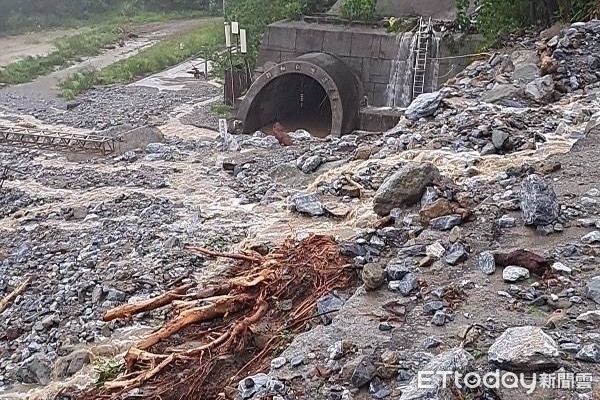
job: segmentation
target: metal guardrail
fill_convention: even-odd
[[[104,155],[115,152],[116,143],[119,139],[111,137],[97,135],[69,133],[45,130],[37,128],[9,127],[0,126],[0,145],[54,150],[78,153],[95,153]]]

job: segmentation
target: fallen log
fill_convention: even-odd
[[[159,296],[133,304],[128,304],[111,309],[104,314],[103,319],[106,322],[118,319],[128,319],[137,314],[154,310],[160,308],[169,304],[176,300],[181,299],[193,285],[191,284],[187,284],[165,293]]]
[[[245,255],[241,254],[225,253],[214,251],[203,247],[199,247],[186,247],[190,251],[195,252],[214,257],[219,257],[252,262],[258,263],[262,261],[262,258]]]
[[[182,312],[174,319],[168,322],[165,326],[150,335],[145,339],[138,343],[135,347],[141,350],[146,350],[163,340],[168,338],[188,326],[192,324],[211,320],[224,315],[235,311],[243,303],[250,303],[256,299],[251,296],[245,295],[241,295],[236,297],[230,296],[223,296],[214,303],[206,306],[186,310]]]
[[[496,264],[501,267],[511,266],[512,265],[522,267],[539,276],[543,276],[549,270],[553,261],[533,252],[522,249],[518,249],[509,253],[495,253],[494,255]]]
[[[131,315],[164,305],[170,306],[169,319],[162,327],[134,345],[125,356],[127,369],[123,376],[99,389],[91,391],[79,400],[94,400],[100,398],[115,400],[122,398],[131,388],[143,385],[144,395],[149,398],[161,398],[168,393],[170,398],[186,399],[223,400],[222,393],[229,393],[224,397],[229,398],[241,374],[255,373],[268,367],[270,356],[287,343],[291,335],[305,331],[308,320],[313,318],[317,300],[335,289],[343,290],[349,287],[355,278],[355,271],[348,267],[348,259],[342,255],[334,237],[313,235],[299,242],[289,238],[268,254],[255,257],[251,255],[222,253],[198,247],[188,249],[212,256],[236,259],[237,263],[231,267],[227,277],[223,277],[197,288],[188,287],[185,291],[173,291],[141,303],[119,307],[106,314],[110,317]],[[290,306],[282,307],[283,301]]]
[[[25,280],[10,293],[0,300],[0,313],[7,309],[14,299],[22,293],[23,293],[32,280],[32,276],[27,276]]]

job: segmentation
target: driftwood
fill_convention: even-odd
[[[137,344],[136,348],[143,350],[148,349],[154,345],[178,332],[187,326],[196,323],[211,320],[236,310],[240,302],[248,302],[255,299],[250,296],[240,296],[236,297],[228,296],[223,296],[214,303],[206,306],[186,310],[181,313],[174,319],[169,322],[159,330],[153,333],[148,337]]]
[[[552,260],[546,258],[533,252],[521,249],[506,253],[497,253],[494,255],[496,264],[501,267],[504,267],[513,265],[522,267],[539,276],[543,276],[549,270],[552,263]]]
[[[10,293],[0,300],[0,313],[7,309],[15,298],[25,291],[25,290],[32,280],[32,276],[28,276],[28,277]]]
[[[256,257],[240,254],[224,253],[213,251],[209,249],[202,247],[188,247],[187,249],[191,251],[214,257],[222,257],[251,262],[259,262],[263,259]]]
[[[182,298],[193,285],[189,284],[180,287],[156,297],[145,300],[135,304],[127,304],[107,311],[103,316],[103,320],[107,322],[117,319],[129,319],[133,315],[154,310],[172,303],[174,300]]]
[[[165,306],[170,306],[170,319],[159,329],[134,345],[125,355],[126,369],[125,374],[79,399],[117,399],[134,387],[144,386],[144,393],[150,398],[207,399],[229,398],[241,374],[257,372],[268,366],[271,355],[289,340],[291,334],[304,331],[309,320],[314,319],[316,301],[333,290],[347,288],[352,284],[355,272],[349,266],[347,259],[341,255],[335,240],[328,236],[314,235],[298,243],[290,239],[265,256],[222,253],[195,246],[187,250],[206,255],[237,260],[237,264],[231,271],[232,278],[224,278],[195,289],[189,285],[181,287],[149,300],[109,310],[104,316],[105,320],[124,318]],[[279,305],[282,300],[289,302],[293,307],[284,309]]]

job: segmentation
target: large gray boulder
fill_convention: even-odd
[[[418,376],[412,379],[406,388],[402,388],[401,400],[452,400],[456,398],[451,390],[452,386],[443,384],[444,377],[440,374],[434,374],[437,372],[443,373],[450,372],[457,372],[463,374],[468,371],[471,363],[474,359],[468,352],[461,348],[454,348],[436,356],[424,366],[421,370],[429,373],[426,377],[427,379],[432,378],[426,385],[419,385],[419,381]]]
[[[511,55],[511,60],[514,66],[512,77],[513,81],[519,84],[526,84],[540,77],[540,69],[537,65],[539,61],[539,58],[536,50],[516,50]]]
[[[482,98],[483,102],[493,103],[497,103],[507,99],[512,99],[519,96],[521,92],[520,88],[514,85],[510,84],[502,84],[496,83]]]
[[[499,368],[511,371],[530,371],[549,370],[557,368],[560,364],[560,356],[558,346],[556,342],[540,328],[531,326],[508,328],[493,344],[489,349],[488,354],[488,361],[493,365]]]
[[[593,300],[596,304],[600,304],[600,276],[598,276],[593,278],[590,282],[588,282],[586,289],[586,294],[589,299]]]
[[[551,75],[547,75],[536,79],[526,85],[525,90],[525,94],[531,99],[537,102],[542,103],[548,102],[552,100],[554,94],[555,86],[554,81]]]
[[[551,183],[545,180],[539,175],[533,174],[525,178],[521,185],[520,198],[522,211],[524,220],[527,225],[544,226],[551,224],[558,218],[560,209],[556,194]]]
[[[421,164],[408,164],[384,181],[376,193],[374,199],[374,211],[381,216],[385,216],[389,214],[392,209],[411,206],[417,203],[420,199],[426,187],[431,185],[435,182],[439,182],[441,176],[438,169],[432,163],[425,163]]]
[[[17,378],[24,383],[46,385],[50,382],[51,368],[51,363],[45,355],[35,354],[23,361],[23,362],[17,371]]]
[[[319,216],[325,214],[325,209],[320,201],[318,197],[315,193],[298,193],[298,194],[291,196],[289,200],[292,209],[300,213],[306,214],[312,216]]]
[[[437,92],[427,93],[422,94],[415,98],[406,110],[405,115],[408,119],[412,120],[416,120],[433,115],[438,108],[443,97],[442,93],[438,91]]]

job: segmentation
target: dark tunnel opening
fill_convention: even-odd
[[[254,100],[249,113],[248,126],[255,130],[260,129],[266,133],[272,133],[274,125],[279,122],[286,131],[294,131],[298,129],[303,129],[318,137],[326,137],[331,133],[332,121],[332,111],[329,97],[321,84],[310,76],[298,73],[290,73],[281,76],[268,83],[259,93]]]

